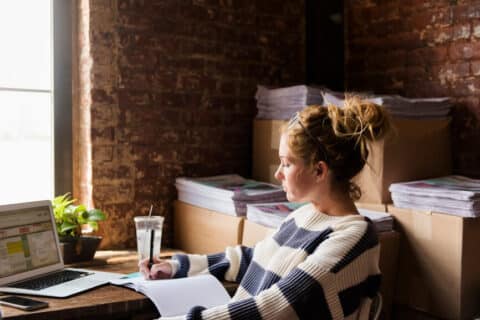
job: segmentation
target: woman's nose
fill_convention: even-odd
[[[281,164],[280,164],[275,172],[274,176],[277,180],[281,181],[283,177],[283,175],[281,171],[282,167],[281,168]]]

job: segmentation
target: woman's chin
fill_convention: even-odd
[[[287,192],[286,195],[287,200],[290,202],[295,202],[296,199],[295,196]]]

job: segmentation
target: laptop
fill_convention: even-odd
[[[64,268],[51,202],[47,201],[40,201],[0,206],[0,292],[63,298],[109,283],[112,279],[122,278],[122,274],[70,268]]]

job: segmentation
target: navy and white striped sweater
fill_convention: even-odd
[[[184,277],[209,272],[221,280],[235,281],[241,283],[229,304],[207,309],[195,306],[185,317],[161,318],[165,319],[355,319],[362,319],[379,287],[381,278],[378,263],[380,249],[375,229],[370,221],[359,215],[335,217],[316,212],[312,204],[302,207],[289,215],[278,230],[271,236],[258,243],[253,249],[244,246],[228,247],[224,253],[211,255],[175,255],[172,264],[175,278]]]

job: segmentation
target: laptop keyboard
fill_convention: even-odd
[[[69,281],[77,279],[90,274],[91,273],[78,271],[68,270],[61,270],[63,271],[56,272],[45,276],[16,283],[10,286],[17,288],[35,290],[40,290],[46,288],[63,283]]]

